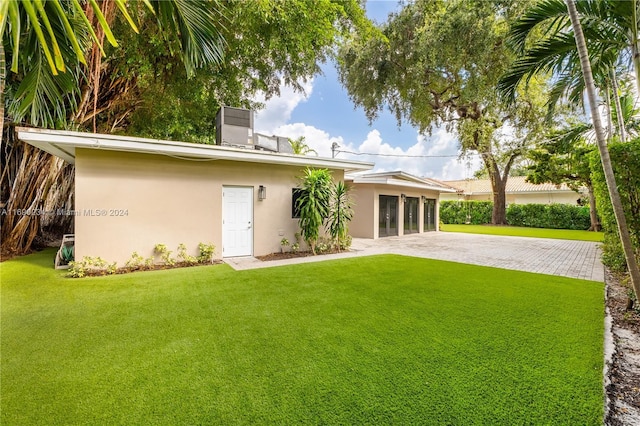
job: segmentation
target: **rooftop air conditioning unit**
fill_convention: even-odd
[[[287,137],[277,136],[278,146],[278,152],[282,153],[286,153],[293,154],[293,149]]]
[[[255,149],[273,152],[278,152],[278,140],[276,136],[269,136],[259,133],[254,133],[254,139]]]
[[[253,145],[253,113],[251,110],[222,106],[216,116],[216,144],[221,145],[232,145],[245,147]]]

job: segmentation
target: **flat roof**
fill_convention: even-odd
[[[307,166],[342,170],[349,172],[371,170],[375,164],[367,162],[355,161],[272,152],[223,146],[181,142],[125,136],[69,131],[63,131],[35,128],[17,127],[18,139],[39,148],[70,163],[75,165],[76,148],[162,155],[185,160],[203,159],[275,164],[293,166]]]
[[[377,184],[411,188],[444,192],[456,193],[456,190],[429,178],[421,178],[402,171],[394,171],[392,172],[384,172],[360,174],[345,176],[345,180],[350,181],[356,184]]]

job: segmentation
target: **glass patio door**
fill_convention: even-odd
[[[436,210],[435,212],[436,204],[436,199],[426,199],[424,206],[424,232],[431,231],[435,231],[436,227],[435,224]]]
[[[407,197],[404,206],[404,234],[418,233],[419,231],[418,225],[419,215],[418,216],[419,208],[419,198],[413,197]]]
[[[398,197],[393,196],[379,195],[379,237],[396,236],[398,235],[397,217],[398,215]]]

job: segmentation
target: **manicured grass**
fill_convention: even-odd
[[[533,228],[506,226],[478,225],[468,225],[444,224],[440,226],[440,230],[446,232],[456,232],[493,235],[514,236],[542,238],[589,241],[598,242],[602,242],[604,233],[600,232],[595,232],[576,230],[546,229],[540,228]]]
[[[84,279],[67,279],[51,269],[51,250],[0,264],[2,292],[1,424],[6,425],[57,424],[301,424],[602,424],[603,284],[595,282],[391,255],[365,257],[240,272],[223,265]]]

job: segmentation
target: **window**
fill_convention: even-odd
[[[293,188],[292,191],[292,218],[300,218],[300,210],[298,206],[298,201],[301,196],[302,196],[303,190],[300,188]]]

